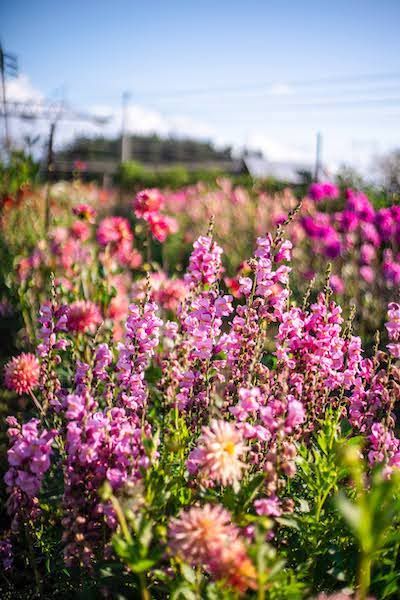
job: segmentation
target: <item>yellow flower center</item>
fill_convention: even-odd
[[[223,447],[225,452],[226,452],[232,456],[235,454],[235,444],[231,441],[229,441],[225,443]]]

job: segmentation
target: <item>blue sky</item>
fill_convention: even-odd
[[[121,92],[130,91],[129,127],[133,130],[157,130],[163,133],[191,133],[213,138],[217,141],[261,146],[272,158],[288,157],[308,160],[312,156],[316,131],[323,132],[325,159],[335,164],[342,160],[365,165],[374,154],[386,151],[398,144],[397,133],[400,129],[400,38],[398,34],[400,0],[278,1],[152,1],[142,2],[119,0],[108,2],[101,0],[59,2],[40,0],[15,0],[0,7],[0,37],[5,48],[18,54],[23,79],[21,85],[44,98],[66,98],[74,105],[88,110],[107,111],[115,116],[113,128],[118,127]]]

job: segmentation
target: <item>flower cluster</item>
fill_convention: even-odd
[[[361,280],[368,284],[382,277],[386,286],[390,288],[397,288],[400,284],[400,256],[398,252],[398,245],[400,238],[400,212],[398,206],[394,206],[375,210],[365,194],[348,188],[344,208],[340,211],[329,213],[319,211],[311,206],[308,212],[301,220],[302,227],[311,243],[312,251],[331,259],[346,259],[344,272],[349,271],[349,266],[355,261],[354,269]],[[310,189],[309,195],[318,200],[322,198],[317,190],[316,196],[312,194]],[[313,184],[319,186],[324,184]]]
[[[7,507],[8,514],[12,517],[12,528],[15,532],[26,519],[33,519],[39,515],[38,497],[44,475],[49,470],[52,451],[52,445],[56,432],[38,428],[40,423],[38,419],[32,419],[21,426],[14,417],[7,417],[8,435],[10,442],[10,447],[7,454],[8,458],[9,468],[5,476],[8,494]]]
[[[338,188],[334,183],[329,182],[320,183],[316,182],[310,185],[308,192],[309,197],[313,199],[314,201],[319,202],[326,199],[332,200],[338,198],[340,193]]]
[[[388,308],[388,312],[389,320],[386,324],[386,328],[388,332],[389,339],[391,342],[387,347],[391,355],[396,359],[400,359],[400,304],[394,302],[389,304]]]
[[[177,232],[177,222],[173,218],[159,212],[164,208],[164,198],[159,189],[145,189],[138,193],[133,202],[134,213],[137,218],[142,219],[146,222],[153,237],[161,243],[165,241],[170,234]]]

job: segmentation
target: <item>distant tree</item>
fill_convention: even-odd
[[[192,139],[171,137],[163,138],[153,134],[145,136],[134,135],[130,136],[130,142],[131,160],[147,164],[160,165],[177,164],[226,161],[232,159],[232,150],[230,146],[220,149],[215,147],[211,142]],[[86,160],[104,159],[119,160],[121,143],[120,138],[106,138],[102,136],[91,138],[80,136],[67,145],[57,153],[57,158],[72,161],[77,159]]]
[[[383,180],[383,186],[386,192],[393,194],[400,194],[400,149],[395,149],[395,150],[383,156],[378,162],[378,168]]]
[[[362,190],[366,187],[366,183],[364,179],[360,173],[355,169],[348,165],[345,164],[341,165],[336,174],[335,181],[340,188],[344,189],[348,188]]]

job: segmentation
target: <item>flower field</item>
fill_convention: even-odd
[[[400,205],[389,203],[377,208],[363,192],[314,182],[301,199],[290,190],[272,194],[256,185],[245,189],[222,177],[214,186],[201,183],[177,191],[150,189],[126,195],[77,181],[30,189],[3,198],[0,227],[0,310],[2,375],[0,461],[2,474],[0,527],[1,598],[129,598],[182,600],[400,598],[400,231]]]

